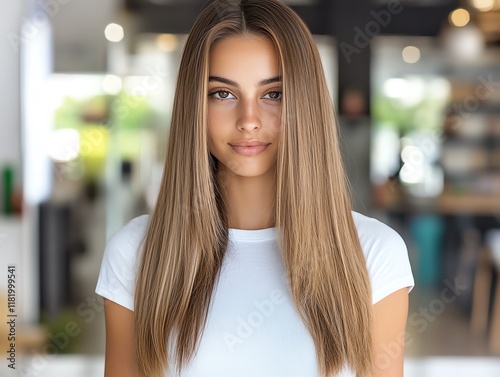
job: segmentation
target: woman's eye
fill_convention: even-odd
[[[230,92],[221,90],[217,90],[219,91],[216,91],[209,93],[209,96],[213,97],[218,100],[221,100],[230,99],[232,95]],[[233,97],[234,99],[234,96]]]
[[[275,100],[281,100],[282,96],[282,93],[278,91],[273,91],[268,93],[263,97],[269,96],[268,99]]]

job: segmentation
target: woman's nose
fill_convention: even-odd
[[[250,131],[260,127],[261,125],[258,107],[258,104],[253,101],[247,100],[241,102],[240,107],[240,111],[238,123],[237,125],[239,130],[246,130]]]

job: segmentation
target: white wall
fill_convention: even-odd
[[[0,167],[6,163],[10,163],[14,165],[16,170],[15,175],[15,181],[19,183],[21,180],[21,152],[20,129],[20,100],[19,53],[10,42],[9,37],[19,36],[19,32],[21,21],[21,17],[25,1],[21,0],[14,1],[4,1],[0,2]]]
[[[104,35],[104,30],[107,24],[117,21],[115,15],[122,1],[116,0],[50,0],[62,3],[50,12],[53,31],[54,45],[54,72],[67,73],[94,72],[105,73],[107,68],[107,41]]]

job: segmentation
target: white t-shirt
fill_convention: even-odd
[[[181,377],[202,377],[206,376],[229,377],[274,377],[278,376],[297,377],[311,377],[318,376],[316,356],[313,340],[296,311],[286,280],[284,268],[277,248],[275,228],[256,230],[243,230],[230,228],[228,249],[224,259],[219,281],[213,293],[205,329],[197,352],[190,364],[183,371]],[[406,246],[400,235],[384,223],[353,211],[353,216],[362,248],[366,259],[372,288],[372,302],[375,303],[395,291],[405,287],[413,288],[414,282]],[[132,220],[110,238],[106,246],[95,293],[134,311],[134,285],[141,249],[140,244],[149,220],[149,215],[142,215]],[[338,377],[355,377],[354,373],[347,368]]]

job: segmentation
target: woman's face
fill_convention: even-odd
[[[209,149],[219,162],[219,168],[231,175],[234,174],[247,177],[254,177],[270,173],[275,166],[280,128],[282,85],[276,51],[271,41],[260,35],[230,37],[220,40],[213,45],[209,65],[208,100],[208,129]],[[261,145],[259,146],[246,147],[237,145],[247,142]]]

